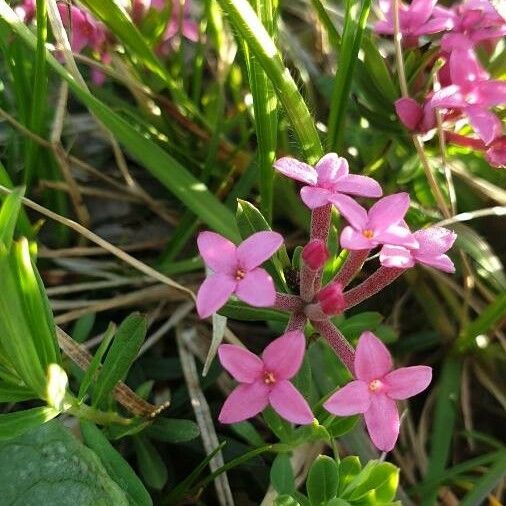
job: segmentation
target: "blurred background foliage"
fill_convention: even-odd
[[[336,151],[349,160],[351,171],[375,177],[387,192],[409,191],[413,200],[407,222],[415,227],[442,222],[460,235],[452,256],[458,268],[455,278],[417,267],[380,295],[353,309],[338,323],[352,343],[364,329],[375,330],[390,346],[400,364],[429,363],[436,372],[431,392],[413,401],[403,420],[400,443],[389,459],[401,468],[399,498],[406,504],[500,504],[506,451],[504,447],[505,376],[503,323],[506,311],[506,281],[502,261],[505,251],[506,171],[490,167],[480,152],[453,146],[441,147],[437,135],[425,139],[425,153],[440,190],[448,198],[448,170],[456,199],[456,211],[446,218],[439,209],[410,136],[395,115],[393,103],[400,95],[392,39],[378,37],[370,30],[378,7],[369,0],[287,0],[251,0],[265,31],[245,7],[246,0],[194,0],[178,19],[179,29],[162,52],[159,45],[170,13],[147,16],[137,25],[128,17],[130,6],[107,0],[84,0],[79,3],[106,26],[110,61],[105,65],[93,48],[74,54],[65,47],[53,0],[37,1],[37,20],[25,25],[12,13],[18,2],[0,2],[0,189],[6,206],[19,205],[5,199],[9,188],[24,186],[25,196],[45,208],[21,207],[14,238],[28,237],[56,324],[96,358],[94,367],[118,357],[119,329],[106,357],[102,360],[114,332],[107,331],[111,320],[119,325],[133,309],[145,313],[145,330],[120,371],[105,369],[111,376],[102,393],[85,384],[74,349],[65,349],[62,358],[47,333],[44,341],[67,373],[70,387],[103,411],[118,409],[111,392],[116,380],[124,380],[142,401],[168,406],[156,423],[138,421],[130,432],[113,423],[103,433],[87,422],[81,427],[85,443],[114,468],[118,449],[144,482],[131,484],[142,505],[146,486],[157,504],[191,502],[226,504],[225,480],[229,482],[238,504],[260,504],[269,484],[273,454],[257,451],[276,439],[260,419],[230,427],[210,425],[231,382],[214,362],[204,378],[200,374],[214,332],[209,323],[197,320],[190,297],[170,280],[194,291],[203,277],[202,264],[196,254],[195,233],[209,227],[237,241],[245,225],[236,215],[238,198],[254,204],[272,227],[284,234],[289,255],[305,241],[310,215],[299,199],[296,185],[273,174],[273,159],[288,154],[313,162],[325,151]],[[229,303],[226,339],[239,339],[257,351],[282,328],[279,313],[264,311],[248,314]],[[326,347],[315,341],[309,349],[316,399],[347,379],[341,365]],[[39,407],[34,398],[48,400],[37,386],[36,370],[21,378],[30,390],[7,395],[15,381],[0,373],[0,407],[4,415]],[[376,456],[359,425],[339,442],[341,454],[359,455],[363,463]],[[435,52],[430,42],[404,53],[408,83],[414,83]],[[205,489],[207,463],[219,442],[225,442],[222,460],[235,462],[224,479]],[[66,220],[56,220],[47,210],[71,219],[162,274],[156,279],[120,254]],[[312,459],[324,448],[317,440],[293,451],[292,464],[302,480]],[[495,79],[505,78],[506,45],[503,40],[484,62]],[[13,284],[2,274],[2,317],[16,306]],[[180,35],[184,21],[195,23],[195,40]],[[93,83],[92,70],[105,74],[100,87]],[[13,238],[4,238],[1,263]],[[10,346],[0,338],[0,357]],[[79,427],[69,418],[65,423],[77,432]],[[107,485],[108,494],[119,493],[112,485]],[[374,260],[362,275],[375,269]],[[335,235],[341,225],[335,216]]]

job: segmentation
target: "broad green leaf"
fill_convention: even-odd
[[[339,466],[339,497],[343,496],[344,492],[348,486],[355,478],[360,472],[362,468],[359,458],[356,456],[347,456],[340,461]]]
[[[148,170],[171,192],[206,223],[212,228],[233,240],[238,240],[239,236],[232,213],[211,194],[205,185],[197,179],[157,144],[137,131],[130,123],[121,117],[87,90],[82,87],[73,77],[52,55],[47,52],[46,59],[50,67],[64,79],[76,96],[114,135],[130,155],[136,159]],[[0,22],[7,26],[15,34],[22,38],[33,51],[37,45],[34,35],[21,21],[4,0],[0,0]]]
[[[92,395],[93,405],[98,406],[105,402],[117,383],[125,378],[140,349],[145,337],[147,329],[147,324],[145,318],[135,313],[125,319],[121,324],[116,332],[115,337],[96,380]]]
[[[15,402],[20,402],[25,400],[36,399],[37,395],[27,387],[14,384],[4,381],[0,381],[0,403]]]
[[[27,431],[45,423],[58,415],[59,411],[50,407],[39,407],[5,414],[0,414],[0,441],[10,440],[11,439],[21,435]],[[2,479],[4,475],[0,472]]]
[[[361,333],[367,330],[374,331],[383,320],[383,316],[379,313],[370,311],[357,314],[345,319],[343,322],[338,324],[339,330],[345,335],[348,340],[357,340]]]
[[[393,500],[398,486],[399,476],[399,469],[391,463],[375,461],[370,461],[357,477],[348,486],[345,493],[345,497],[351,500],[358,500],[362,499],[366,496],[375,503],[381,503]]]
[[[159,453],[150,441],[141,436],[137,436],[133,439],[136,452],[140,472],[147,485],[156,490],[161,490],[167,481],[168,477],[167,469]]]
[[[339,477],[338,466],[334,459],[324,455],[320,455],[313,463],[309,471],[306,485],[308,496],[313,506],[322,506],[332,499],[336,496],[339,484]]]
[[[286,495],[281,495],[276,497],[274,501],[274,506],[300,506],[300,502],[298,502],[294,497],[284,494]]]
[[[191,420],[177,419],[172,419],[161,417],[157,417],[154,422],[145,429],[143,433],[150,438],[169,443],[179,443],[192,440],[199,436],[200,432],[197,424]]]
[[[26,506],[38,506],[44,504],[55,506],[80,505],[109,506],[130,506],[127,498],[119,486],[113,481],[96,455],[77,440],[59,422],[53,421],[24,434],[20,437],[0,444],[0,476],[2,476],[2,504],[22,504]]]
[[[150,496],[141,481],[124,458],[121,455],[111,444],[100,429],[99,429],[92,423],[84,420],[80,420],[81,432],[83,436],[84,442],[99,458],[110,476],[120,487],[125,492],[128,497],[130,504],[137,506],[150,506],[153,504]]]
[[[0,211],[0,240],[5,245],[6,249],[10,249],[12,242],[21,207],[21,199],[24,194],[24,189],[16,189],[9,195],[5,199],[2,204]]]
[[[290,459],[290,455],[285,453],[279,453],[274,460],[270,472],[270,480],[273,487],[279,495],[290,494],[295,491],[295,484],[294,475]]]
[[[334,438],[340,437],[349,432],[355,427],[358,421],[359,417],[357,416],[351,416],[349,417],[335,417],[329,424],[325,423],[325,426],[331,437]]]
[[[290,441],[294,433],[293,426],[288,422],[279,416],[271,407],[267,407],[262,414],[264,419],[266,423],[274,434],[279,438],[281,442],[286,442]]]

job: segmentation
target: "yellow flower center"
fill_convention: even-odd
[[[373,230],[369,229],[366,229],[362,231],[362,234],[365,238],[370,239],[372,238],[374,234]]]
[[[267,372],[267,370],[264,374],[264,383],[268,385],[274,384],[276,381],[276,379],[273,373],[271,372]]]
[[[238,282],[239,281],[245,278],[246,272],[245,271],[241,269],[237,269],[235,274],[235,278]]]

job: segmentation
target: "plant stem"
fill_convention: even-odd
[[[351,251],[338,273],[334,280],[335,281],[341,284],[343,289],[349,284],[355,275],[361,268],[368,256],[370,250],[360,250],[356,251]]]
[[[295,330],[299,330],[303,332],[307,319],[306,315],[302,312],[298,312],[292,314],[288,323],[284,331],[287,332]]]
[[[276,298],[275,303],[272,307],[272,309],[277,309],[282,311],[295,313],[300,312],[303,308],[303,301],[299,296],[288,294],[276,292]]]
[[[353,348],[340,331],[333,325],[329,319],[322,321],[312,321],[314,328],[323,336],[339,358],[352,374],[354,373],[354,361],[355,353]]]
[[[374,273],[358,286],[344,293],[344,297],[346,306],[346,310],[358,304],[374,295],[390,284],[402,274],[406,271],[406,269],[385,267],[382,266]]]
[[[312,301],[314,297],[315,293],[316,278],[321,271],[320,269],[316,270],[310,269],[307,265],[303,265],[301,269],[300,276],[300,295],[303,301],[308,302]]]

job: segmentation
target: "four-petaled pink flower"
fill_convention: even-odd
[[[403,192],[384,197],[375,203],[368,212],[360,206],[351,213],[348,213],[348,209],[341,211],[350,224],[343,229],[340,239],[341,247],[351,250],[368,250],[382,244],[400,245],[415,248],[419,245],[403,221],[405,215],[409,207],[410,200],[408,194]]]
[[[298,372],[303,360],[305,349],[305,339],[302,331],[291,331],[272,341],[265,349],[261,358],[238,346],[226,344],[220,346],[218,352],[220,361],[224,368],[240,383],[226,399],[219,416],[219,420],[223,423],[236,423],[255,416],[263,410],[270,404],[277,413],[288,421],[298,424],[311,424],[315,417],[305,399],[289,380]]]
[[[431,107],[436,108],[458,109],[468,116],[471,125],[480,138],[488,145],[501,135],[502,125],[498,117],[488,109],[492,107],[506,103],[506,82],[499,80],[490,80],[487,73],[482,69],[468,40],[464,36],[456,34],[451,36],[443,45],[450,52],[449,65],[452,84],[443,88],[435,93],[430,101]]]
[[[452,231],[442,227],[430,227],[428,228],[416,231],[413,235],[417,241],[419,246],[417,249],[411,249],[400,246],[386,245],[381,249],[380,256],[380,260],[381,264],[387,267],[404,268],[408,268],[413,266],[418,263],[427,265],[449,273],[455,272],[455,267],[451,259],[445,254],[453,245],[456,239],[456,234]]]
[[[280,234],[268,231],[255,233],[244,241],[237,247],[231,242],[218,234],[207,231],[199,234],[197,241],[200,253],[205,263],[214,273],[203,282],[198,292],[197,299],[197,310],[200,318],[206,318],[221,308],[232,294],[250,305],[261,307],[265,307],[273,305],[275,301],[275,288],[272,278],[260,265],[273,255],[282,244],[284,240]]]
[[[445,13],[442,11],[438,11],[435,7],[437,0],[413,0],[409,5],[399,2],[399,26],[401,34],[407,39],[408,43],[416,42],[419,36],[432,34],[452,28],[453,25],[451,13]],[[386,19],[377,22],[374,27],[375,31],[382,34],[394,34],[394,21],[393,0],[379,0],[380,8]]]
[[[301,189],[300,194],[303,201],[311,210],[329,204],[335,205],[338,210],[344,214],[345,210],[352,212],[359,206],[348,194],[366,197],[380,197],[382,193],[381,186],[373,179],[365,176],[350,174],[347,161],[334,153],[328,153],[314,167],[290,157],[281,158],[275,162],[274,168],[288,177],[307,184]]]
[[[398,437],[400,424],[398,411],[395,401],[409,398],[425,390],[431,382],[432,370],[429,366],[417,366],[405,367],[393,370],[392,359],[390,353],[381,341],[372,332],[364,332],[359,339],[355,356],[354,365],[356,380],[350,382],[335,393],[325,402],[324,407],[331,413],[338,416],[348,416],[363,413],[368,432],[375,446],[382,451],[388,451],[392,450]]]

